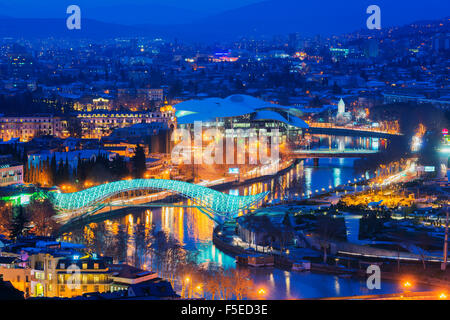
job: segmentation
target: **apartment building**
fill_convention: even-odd
[[[105,258],[71,256],[72,257],[54,255],[46,253],[40,253],[35,255],[30,256],[30,265],[32,278],[31,285],[31,296],[36,297],[53,297],[70,298],[83,295],[83,294],[93,292],[109,292],[112,281]]]
[[[0,116],[0,139],[4,141],[9,141],[10,139],[17,138],[22,142],[27,142],[38,136],[47,135],[51,135],[62,138],[66,137],[67,121],[62,118],[49,115],[21,116]]]
[[[3,187],[18,184],[23,184],[23,165],[19,163],[12,161],[12,158],[9,156],[0,156],[0,187]]]

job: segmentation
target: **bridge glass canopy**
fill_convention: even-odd
[[[227,217],[249,208],[263,199],[268,194],[268,192],[250,196],[238,196],[226,194],[206,187],[180,181],[157,179],[138,179],[134,180],[126,180],[114,182],[97,186],[81,191],[73,193],[50,193],[50,199],[58,210],[63,211],[83,211],[103,202],[114,196],[128,191],[143,190],[170,191],[181,195],[191,200],[202,209],[215,216],[222,216]]]

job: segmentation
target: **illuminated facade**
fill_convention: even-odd
[[[80,102],[78,101],[74,103],[74,110],[79,111],[83,111],[90,112],[98,110],[107,110],[105,111],[111,110],[112,105],[109,99],[105,99],[100,97],[101,98],[92,99],[90,102],[86,103]]]
[[[227,149],[227,154],[218,155],[217,163],[230,163],[242,165],[248,164],[255,164],[264,162],[262,155],[270,156],[272,164],[277,161],[279,152],[284,152],[290,141],[301,141],[303,132],[310,126],[299,117],[304,113],[297,108],[283,106],[262,100],[251,96],[238,94],[224,98],[210,98],[199,100],[193,100],[182,102],[174,106],[178,129],[189,130],[191,134],[190,141],[182,133],[186,131],[180,131],[180,135],[175,135],[174,140],[181,149],[187,143],[193,144],[193,150],[198,154],[202,153],[201,157],[213,147],[218,150],[225,145]],[[193,152],[191,155],[181,155],[182,161],[192,161]],[[197,138],[201,133],[205,143],[197,143]],[[208,133],[208,129],[218,130],[213,134]],[[234,155],[234,159],[229,159]]]
[[[114,129],[128,127],[137,124],[144,123],[148,124],[158,122],[163,122],[168,123],[174,120],[171,112],[162,113],[164,112],[154,111],[156,112],[83,112],[78,114],[77,117],[81,124],[83,138],[98,139],[111,134]]]
[[[23,184],[23,165],[16,163],[7,161],[8,157],[3,160],[3,157],[0,157],[0,187],[10,186],[8,185]]]
[[[4,281],[8,281],[18,290],[22,291],[26,298],[30,296],[31,288],[31,280],[32,282],[31,269],[29,268],[25,268],[21,266],[16,263],[3,263],[2,259],[3,260],[7,260],[9,259],[17,261],[18,258],[14,256],[8,256],[6,253],[6,256],[0,256],[0,274],[3,278]]]
[[[69,298],[82,295],[91,292],[109,292],[112,279],[110,276],[110,272],[105,263],[102,259],[84,258],[59,256],[43,253],[30,256],[31,277],[31,297],[62,297]]]
[[[21,142],[26,142],[32,140],[34,137],[42,135],[52,135],[61,138],[67,137],[67,121],[59,117],[40,115],[34,116],[0,116],[0,137],[4,142],[14,138],[19,138]]]

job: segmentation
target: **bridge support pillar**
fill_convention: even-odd
[[[313,158],[314,167],[319,167],[319,158]]]

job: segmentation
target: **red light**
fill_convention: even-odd
[[[448,133],[448,129],[443,129],[442,132],[442,134],[447,135]]]

